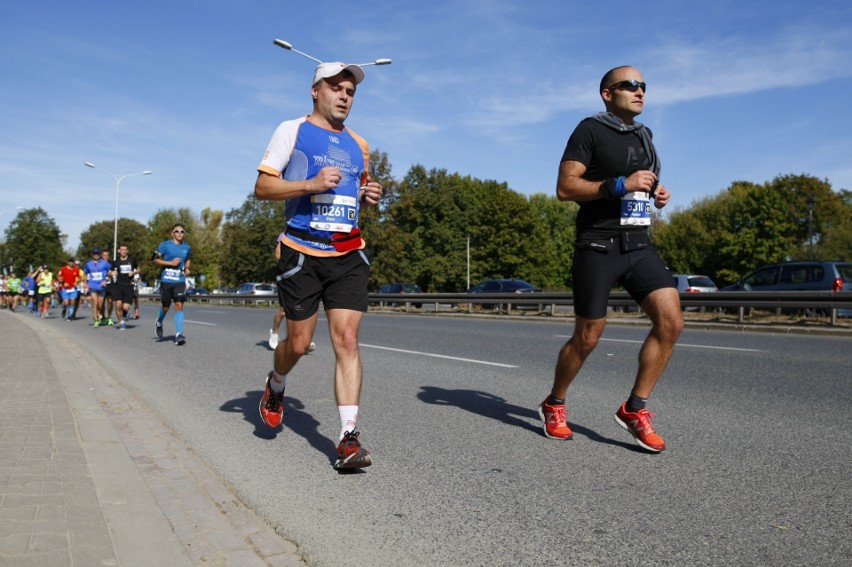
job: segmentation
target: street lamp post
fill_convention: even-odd
[[[465,289],[470,289],[470,234],[467,234],[466,241],[466,256],[467,272],[467,276],[466,280],[467,288]]]
[[[807,199],[808,215],[808,240],[809,256],[809,260],[813,260],[813,210],[815,202],[813,197],[809,196]]]
[[[119,190],[121,181],[127,177],[136,176],[149,175],[154,172],[147,170],[137,173],[132,173],[121,176],[120,177],[101,167],[96,167],[92,162],[84,162],[85,166],[103,171],[113,177],[116,183],[115,200],[114,225],[114,243],[112,259],[117,258],[117,244],[118,222],[118,214]]]

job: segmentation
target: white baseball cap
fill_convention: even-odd
[[[316,85],[321,80],[335,76],[344,71],[348,71],[353,75],[356,86],[365,78],[365,73],[361,67],[355,64],[347,64],[340,62],[329,62],[327,63],[322,63],[316,68],[312,85]]]

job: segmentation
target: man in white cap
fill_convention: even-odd
[[[356,65],[337,63],[322,63],[316,69],[311,89],[313,109],[310,115],[284,122],[277,127],[259,166],[254,195],[260,200],[285,200],[287,222],[281,239],[277,281],[281,303],[286,313],[287,337],[275,347],[273,370],[268,374],[260,408],[261,418],[269,427],[278,428],[283,420],[283,395],[288,375],[301,357],[308,352],[317,323],[319,304],[323,301],[336,360],[334,389],[341,425],[335,469],[356,469],[372,465],[371,455],[361,445],[356,427],[362,379],[362,368],[358,344],[358,331],[363,313],[367,311],[369,261],[358,226],[360,207],[377,205],[382,193],[382,185],[369,178],[369,151],[366,141],[343,125],[353,105],[357,85],[366,77],[362,68]]]

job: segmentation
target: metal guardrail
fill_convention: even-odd
[[[746,311],[753,308],[789,311],[823,312],[829,316],[834,326],[840,311],[845,315],[852,315],[852,291],[835,292],[825,291],[767,292],[742,292],[680,293],[682,308],[720,309],[737,310],[739,322],[744,322]],[[529,309],[555,315],[559,308],[573,307],[573,292],[544,292],[519,294],[505,293],[479,294],[455,293],[387,294],[370,293],[369,298],[370,305],[380,308],[401,306],[406,310],[416,310],[415,305],[430,306],[436,311],[449,309],[472,312],[474,305],[489,306],[510,314],[514,311]],[[190,295],[188,302],[245,305],[251,304],[278,305],[277,296],[267,295],[228,294]],[[626,292],[612,292],[609,301],[609,307],[636,307],[635,303]],[[140,294],[140,298],[157,300],[160,296],[151,294]]]
[[[187,296],[187,302],[241,305],[251,305],[255,304],[266,305],[278,305],[278,300],[277,295],[232,294],[207,294],[203,295],[193,295]],[[140,293],[138,298],[154,301],[159,301],[161,295]]]

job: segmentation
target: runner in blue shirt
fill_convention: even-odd
[[[156,337],[163,338],[163,321],[173,300],[176,308],[175,319],[176,333],[174,337],[174,343],[179,346],[184,344],[183,326],[184,318],[183,307],[186,297],[186,276],[190,274],[191,254],[190,246],[183,241],[185,236],[185,228],[183,224],[178,223],[171,229],[172,239],[162,242],[157,249],[152,260],[154,264],[162,268],[160,288],[161,298],[161,306],[155,326]]]
[[[96,327],[107,325],[107,321],[103,314],[103,310],[105,295],[105,287],[110,269],[110,263],[101,258],[102,249],[95,247],[92,251],[92,259],[86,263],[83,270],[88,282],[89,288],[91,294],[93,311],[93,326]]]
[[[283,122],[276,128],[258,171],[254,194],[258,200],[286,201],[286,224],[280,246],[277,282],[280,303],[285,310],[287,337],[277,345],[259,408],[263,422],[271,428],[281,427],[284,409],[283,399],[287,377],[302,356],[308,353],[319,315],[321,301],[328,321],[336,363],[334,390],[341,424],[335,469],[363,468],[372,465],[372,456],[361,444],[356,427],[363,374],[357,338],[362,316],[367,310],[370,260],[358,226],[361,207],[378,205],[383,187],[369,176],[369,148],[366,141],[344,125],[356,96],[356,85],[365,78],[360,66],[335,62],[320,64],[316,69],[311,89],[313,109],[310,115]]]
[[[29,274],[23,278],[21,285],[22,293],[25,297],[27,307],[32,313],[37,313],[35,306],[35,281],[31,274]]]

